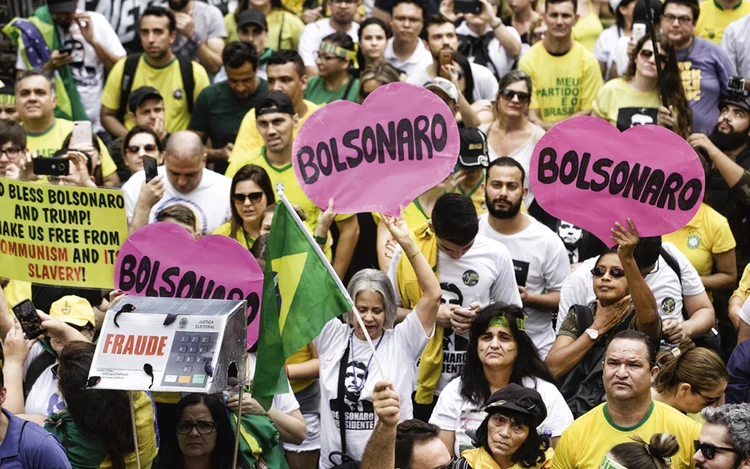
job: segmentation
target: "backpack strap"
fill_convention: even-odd
[[[56,362],[56,358],[45,350],[34,358],[30,364],[27,370],[25,379],[23,383],[23,387],[24,399],[28,397],[33,386],[38,379],[45,370]]]
[[[674,257],[661,245],[660,251],[660,255],[665,261],[665,262],[675,273],[677,275],[681,293],[682,295],[681,270],[680,265]],[[682,315],[685,321],[690,320],[686,310],[685,304],[683,299]]]
[[[120,122],[124,122],[124,118],[127,113],[128,102],[139,61],[142,54],[138,53],[128,54],[125,63],[121,82],[120,99],[120,104],[117,113],[117,117]]]
[[[180,55],[177,55],[179,63],[181,76],[185,92],[185,96],[189,113],[192,113],[194,98],[194,92],[195,84],[193,72],[193,66],[191,60]]]
[[[576,315],[576,323],[578,330],[581,334],[593,324],[593,314],[591,308],[587,306],[583,305],[574,305],[570,308],[575,311]]]

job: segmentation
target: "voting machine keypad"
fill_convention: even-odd
[[[205,370],[206,364],[212,361],[219,333],[191,332],[176,332],[172,345],[166,368],[163,377],[162,385],[167,386],[190,387],[204,387],[208,378]]]

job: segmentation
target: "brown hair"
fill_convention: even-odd
[[[627,468],[650,469],[668,469],[672,466],[670,458],[679,451],[679,445],[676,438],[672,435],[668,433],[656,433],[650,438],[650,442],[646,443],[641,437],[637,436],[631,438],[635,441],[618,444],[609,451],[609,457]]]
[[[657,392],[661,393],[675,390],[682,383],[688,383],[694,392],[708,391],[721,382],[728,382],[729,376],[725,364],[716,352],[705,348],[697,348],[691,339],[685,339],[673,350],[660,353],[657,357],[657,364],[659,371],[654,382],[655,387]]]

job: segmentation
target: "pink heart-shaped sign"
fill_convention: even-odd
[[[616,220],[627,227],[627,217],[633,221],[641,237],[671,233],[685,226],[697,212],[703,199],[704,187],[704,171],[698,156],[689,144],[672,131],[655,125],[637,126],[622,132],[605,120],[593,117],[575,117],[556,125],[542,137],[535,147],[530,166],[530,182],[535,198],[546,211],[558,218],[574,224],[589,231],[609,246],[614,245],[610,230]]]
[[[308,198],[321,208],[327,207],[329,198],[334,198],[337,213],[383,212],[395,216],[415,198],[447,177],[455,166],[460,146],[458,129],[452,113],[446,104],[434,93],[422,87],[404,83],[393,83],[378,88],[366,98],[362,105],[347,101],[336,101],[317,110],[302,125],[294,141],[292,161],[296,176]]]
[[[126,293],[137,296],[239,300],[247,300],[248,325],[247,332],[247,348],[257,342],[263,281],[263,273],[252,254],[234,239],[219,235],[211,235],[196,241],[184,227],[171,223],[154,223],[143,227],[129,236],[119,251],[115,267],[115,287]]]

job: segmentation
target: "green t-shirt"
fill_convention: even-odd
[[[265,97],[268,91],[268,85],[266,81],[259,78],[259,83],[255,92],[247,98],[240,99],[232,92],[227,81],[221,82],[210,86],[201,93],[195,102],[189,126],[190,130],[202,132],[206,137],[211,138],[212,148],[223,148],[227,143],[235,141],[242,120],[249,111],[257,106]]]
[[[308,80],[308,85],[304,93],[304,98],[316,104],[323,105],[338,100],[345,99],[349,101],[356,102],[358,97],[359,79],[350,76],[348,82],[341,87],[335,90],[326,90],[323,77],[315,76]]]

